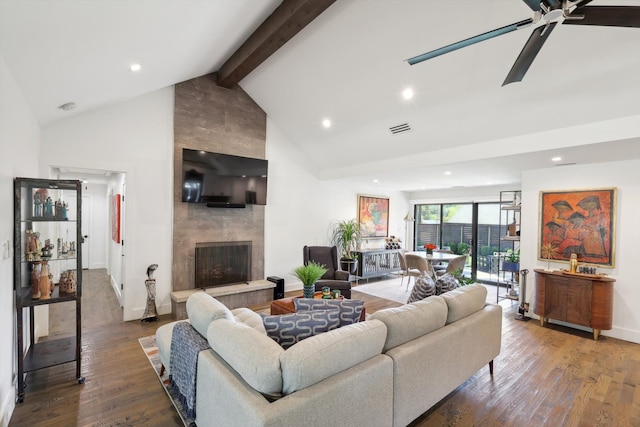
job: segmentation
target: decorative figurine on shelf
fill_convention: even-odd
[[[52,199],[48,196],[46,200],[44,203],[44,217],[49,218],[53,218],[54,216],[54,205]]]
[[[41,198],[41,194],[37,191],[34,195],[34,211],[33,216],[36,217],[42,217],[43,215],[43,202]]]
[[[51,299],[52,284],[49,272],[48,260],[43,260],[41,267],[41,273],[39,282],[40,292],[40,299]]]
[[[578,268],[578,264],[577,255],[576,253],[571,253],[569,263],[569,271],[572,273],[576,273]]]
[[[40,280],[41,270],[40,261],[34,261],[32,264],[31,278],[32,290],[32,299],[40,299],[41,293],[39,285]]]
[[[155,303],[156,291],[155,280],[153,276],[154,271],[158,268],[158,264],[151,264],[147,269],[147,274],[148,278],[145,283],[147,290],[147,299],[146,306],[145,310],[141,319],[142,322],[156,321],[158,316],[156,307]]]
[[[45,244],[42,248],[41,254],[42,252],[42,258],[50,258],[52,257],[54,245],[50,242],[50,239],[45,239]]]
[[[76,292],[76,274],[75,270],[68,270],[62,272],[60,276],[59,285],[59,290],[60,294],[68,294]]]

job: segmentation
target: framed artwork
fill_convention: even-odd
[[[605,188],[603,189],[594,189],[540,192],[540,221],[539,228],[540,232],[538,256],[540,260],[569,261],[571,254],[575,253],[580,263],[595,264],[604,267],[613,268],[615,264],[614,250],[615,246],[616,188]]]
[[[358,219],[361,231],[361,238],[384,238],[388,236],[389,218],[389,197],[358,195]]]
[[[120,228],[120,206],[121,194],[116,194],[112,196],[111,211],[111,224],[112,240],[117,243],[121,243]]]

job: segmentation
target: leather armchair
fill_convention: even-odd
[[[327,268],[327,272],[323,275],[321,279],[316,282],[315,287],[315,291],[321,291],[323,286],[328,286],[332,289],[339,289],[344,297],[350,299],[351,297],[351,283],[349,280],[349,273],[340,269],[338,261],[337,250],[336,246],[304,246],[303,251],[303,259],[305,266],[310,261],[323,265]]]

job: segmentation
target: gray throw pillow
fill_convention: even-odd
[[[430,275],[421,275],[415,279],[415,283],[412,290],[411,294],[407,302],[408,303],[421,300],[436,294],[436,285],[434,281]]]
[[[340,299],[322,299],[300,298],[294,298],[294,303],[296,311],[297,312],[320,310],[339,310],[339,318],[340,322],[339,327],[359,322],[364,306],[364,300]]]
[[[457,288],[461,286],[459,282],[451,273],[446,273],[438,278],[436,284],[436,295],[440,295]]]
[[[268,336],[277,342],[282,348],[286,349],[306,338],[335,329],[339,328],[339,310],[323,310],[319,311],[309,311],[298,313],[279,315],[262,315],[264,326]]]

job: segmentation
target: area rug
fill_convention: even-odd
[[[397,302],[402,304],[406,303],[411,293],[413,285],[413,279],[407,290],[407,280],[406,277],[401,285],[399,279],[385,280],[367,284],[362,284],[352,287],[352,291],[356,291],[361,292],[378,297]]]
[[[170,386],[168,374],[165,369],[164,375],[160,376],[161,364],[155,339],[155,335],[139,338],[139,342],[165,391],[171,400],[179,415],[183,422],[185,427],[196,427],[195,421],[187,416],[186,412],[175,393]]]
[[[359,285],[352,287],[352,292],[357,291],[396,302],[403,304],[405,304],[411,294],[414,282],[413,278],[407,289],[407,278],[405,278],[401,284],[400,278],[395,279],[378,281],[373,283]],[[496,286],[484,285],[487,289],[487,294],[486,303],[496,303]]]

